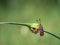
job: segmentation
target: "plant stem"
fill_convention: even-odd
[[[30,28],[30,27],[27,23],[23,23],[11,22],[0,22],[0,24],[7,24],[18,25],[26,26]]]
[[[47,31],[44,31],[44,32],[49,34],[55,37],[60,40],[60,37]]]

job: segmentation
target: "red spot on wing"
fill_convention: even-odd
[[[40,25],[40,36],[43,36],[44,34],[43,28],[41,24]]]

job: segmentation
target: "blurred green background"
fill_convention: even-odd
[[[0,23],[1,21],[5,22],[3,21],[8,22],[13,22],[28,23],[32,23],[37,21],[35,20],[40,18],[41,20],[41,22],[44,28],[44,30],[51,32],[59,36],[60,36],[60,0],[0,0]],[[46,34],[42,37],[38,34],[40,33],[36,34],[36,35],[31,32],[30,32],[28,28],[24,26],[9,25],[3,24],[5,25],[0,25],[0,45],[60,45],[60,40],[59,40],[54,37],[50,35],[45,33]]]

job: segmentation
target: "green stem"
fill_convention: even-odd
[[[0,24],[7,24],[18,25],[26,26],[30,28],[30,27],[27,23],[23,23],[11,22],[0,22]]]
[[[55,37],[60,40],[60,37],[47,31],[44,31],[44,32],[49,34]]]

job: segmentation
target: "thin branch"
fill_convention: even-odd
[[[55,37],[60,40],[60,37],[47,31],[44,31],[44,32],[49,34]]]
[[[23,23],[11,22],[0,22],[0,24],[8,24],[15,25],[19,25],[26,26],[30,28],[29,24],[28,26],[27,23]]]

